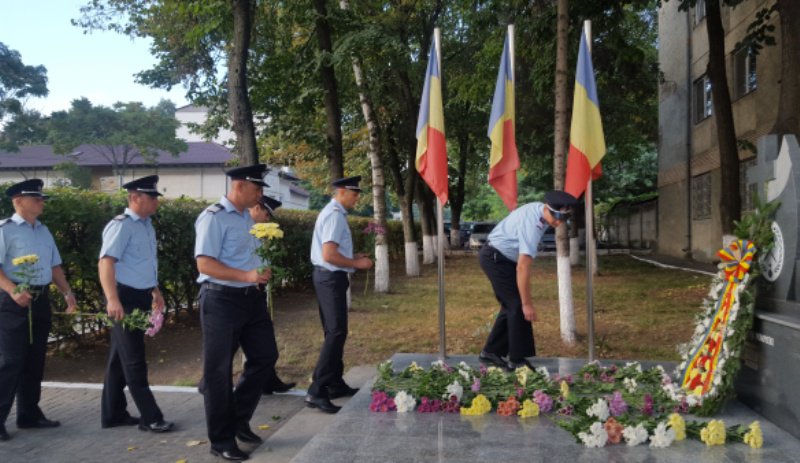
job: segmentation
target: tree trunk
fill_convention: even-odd
[[[460,229],[461,215],[463,209],[465,190],[465,181],[467,165],[467,158],[471,147],[469,133],[462,133],[459,138],[459,147],[458,178],[454,190],[453,197],[449,199],[451,211],[451,249],[457,249],[461,247]]]
[[[800,68],[800,32],[797,27],[800,22],[800,3],[796,0],[777,0],[777,7],[780,17],[781,74],[780,79],[780,96],[778,102],[778,114],[775,126],[771,132],[782,135],[787,134],[793,134],[800,137]]]
[[[734,122],[725,64],[725,35],[721,18],[721,8],[719,0],[706,0],[706,22],[709,51],[708,76],[711,82],[713,110],[716,123],[721,175],[720,194],[720,220],[723,234],[733,234],[735,221],[740,219],[741,203],[739,184],[739,161]]]
[[[326,138],[329,164],[331,179],[336,179],[344,177],[341,119],[341,109],[338,98],[337,82],[332,62],[333,57],[331,31],[326,6],[326,0],[314,0],[314,5],[316,12],[316,29],[320,54],[320,75],[324,98],[327,121]]]
[[[247,82],[247,63],[255,9],[255,1],[249,0],[231,0],[233,16],[233,40],[228,52],[228,100],[229,110],[241,165],[253,165],[258,163],[258,153]]]
[[[414,235],[414,225],[411,204],[407,192],[413,192],[415,187],[415,169],[410,169],[406,180],[403,179],[399,151],[399,145],[395,136],[396,131],[393,121],[387,127],[387,144],[390,170],[395,187],[395,193],[398,198],[403,226],[404,244],[404,252],[406,264],[406,276],[420,276],[417,245]]]
[[[565,153],[567,145],[567,103],[568,99],[567,78],[567,44],[569,20],[568,11],[568,0],[557,0],[557,36],[555,86],[554,154],[554,189],[563,190],[564,186]],[[575,342],[575,323],[571,279],[570,250],[565,226],[560,226],[556,229],[557,271],[559,293],[560,323],[561,338],[564,343],[572,346]]]
[[[423,265],[435,263],[436,259],[436,245],[434,241],[437,235],[436,231],[434,206],[432,204],[432,195],[424,182],[417,182],[416,195],[417,199],[417,203],[420,209],[420,220],[423,238]]]
[[[382,293],[388,292],[390,278],[387,227],[386,220],[386,204],[385,183],[381,153],[380,133],[369,92],[363,77],[362,67],[359,59],[355,54],[352,58],[352,65],[356,84],[359,91],[359,98],[369,134],[369,142],[368,155],[371,161],[372,173],[372,187],[374,214],[374,220],[384,232],[376,235],[375,250],[375,282],[374,286],[375,292]],[[340,9],[349,10],[348,0],[340,0]]]

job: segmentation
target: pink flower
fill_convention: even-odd
[[[653,414],[653,397],[649,394],[645,394],[643,398],[643,405],[641,411],[643,415],[650,416]]]
[[[547,394],[541,390],[536,390],[533,394],[533,398],[534,402],[538,405],[541,413],[547,413],[551,411],[553,406],[553,401],[551,397]]]
[[[149,318],[149,322],[152,326],[145,331],[146,336],[154,337],[160,330],[163,324],[164,318],[163,312],[159,310],[153,310]]]
[[[609,401],[609,410],[612,416],[619,416],[627,412],[628,408],[627,404],[622,397],[621,393],[619,391],[615,391],[613,395]]]
[[[471,390],[474,392],[479,392],[481,387],[481,383],[480,378],[476,377],[475,378],[473,383],[471,386]]]
[[[385,412],[392,411],[396,410],[396,406],[393,399],[388,396],[385,392],[381,391],[373,391],[372,396],[372,401],[370,405],[370,410],[374,412]]]

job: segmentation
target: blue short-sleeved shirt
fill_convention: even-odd
[[[8,278],[16,283],[21,283],[20,277],[14,274],[20,270],[18,266],[13,265],[13,258],[34,254],[38,256],[39,260],[34,266],[35,276],[30,283],[37,286],[48,285],[52,280],[52,268],[56,266],[61,265],[62,261],[54,240],[47,227],[37,220],[33,226],[27,222],[16,213],[0,227],[0,265]]]
[[[254,223],[247,210],[240,211],[224,196],[218,203],[223,207],[212,206],[204,210],[198,217],[195,223],[196,237],[194,257],[205,256],[214,258],[226,266],[246,271],[258,268],[261,263],[259,258],[255,254],[257,239],[249,232]],[[220,280],[200,272],[197,283],[209,282],[236,287],[252,286],[254,284],[245,282]]]
[[[540,202],[534,202],[522,206],[513,211],[496,226],[488,236],[488,243],[511,261],[517,262],[520,254],[525,254],[531,257],[536,257],[538,245],[549,225],[544,221],[544,204]]]
[[[115,276],[118,283],[139,289],[151,289],[158,285],[157,249],[155,232],[150,218],[141,218],[130,209],[126,208],[123,216],[115,218],[107,224],[103,232],[103,241],[99,257],[100,259],[107,256],[116,259],[115,267]]]
[[[331,242],[338,244],[338,251],[345,257],[353,259],[353,243],[351,233],[347,221],[347,212],[344,206],[333,198],[330,203],[321,211],[317,218],[312,239],[310,257],[313,265],[322,267],[332,271],[344,271],[352,273],[356,270],[351,267],[338,267],[323,260],[322,248],[324,243]]]

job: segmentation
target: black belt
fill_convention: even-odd
[[[261,292],[263,291],[256,286],[236,287],[219,284],[211,282],[204,282],[203,287],[207,290],[217,291],[222,292],[227,294],[244,295],[253,294],[257,292]]]
[[[317,266],[315,265],[314,267],[315,271],[319,271],[323,273],[347,273],[346,271],[342,270],[331,270],[321,266]]]
[[[122,289],[133,291],[143,292],[150,293],[156,288],[154,287],[147,288],[141,289],[137,288],[117,282],[117,286]]]

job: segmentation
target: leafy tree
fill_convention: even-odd
[[[35,66],[25,65],[22,61],[20,53],[7,47],[4,43],[0,42],[0,122],[9,114],[14,115],[22,112],[23,101],[26,97],[33,96],[41,97],[48,94],[46,69],[43,65]]]
[[[60,182],[59,186],[70,186],[81,189],[90,189],[92,180],[91,170],[85,167],[80,166],[73,161],[68,161],[57,164],[53,168],[54,170],[61,171],[69,182]]]
[[[83,144],[89,145],[111,164],[115,174],[120,176],[124,175],[130,162],[140,156],[149,161],[153,160],[161,149],[176,156],[187,148],[186,143],[174,136],[179,123],[174,117],[175,107],[171,102],[164,100],[154,107],[148,108],[137,102],[124,103],[118,102],[111,107],[101,106],[93,106],[87,98],[73,100],[70,110],[54,112],[49,123],[49,137],[56,153],[66,154]]]
[[[46,143],[47,131],[47,119],[43,118],[37,111],[24,109],[16,114],[4,125],[0,134],[0,150],[14,152],[18,151],[19,145],[39,144]]]

